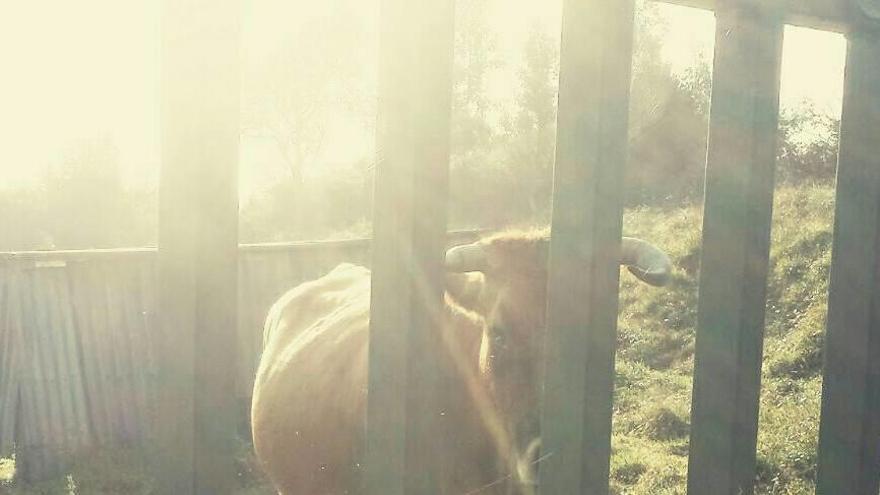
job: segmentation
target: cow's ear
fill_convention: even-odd
[[[484,292],[485,284],[485,278],[484,274],[480,272],[452,273],[447,272],[446,277],[446,289],[449,296],[458,304],[465,308],[473,311],[480,312],[480,303]]]

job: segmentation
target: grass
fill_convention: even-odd
[[[623,274],[622,283],[610,481],[613,493],[633,495],[684,494],[687,471],[688,440],[700,246],[701,212],[698,206],[672,208],[640,208],[626,213],[625,232],[651,240],[668,251],[677,267],[671,285],[663,289],[650,288]],[[824,185],[797,188],[780,187],[775,203],[768,296],[758,446],[758,494],[773,495],[811,493],[815,474],[821,380],[821,364],[833,207],[833,189]],[[15,495],[60,494],[116,494],[137,495],[154,493],[152,480],[143,469],[145,459],[133,451],[96,453],[74,463],[69,476],[37,486],[16,486],[11,480],[13,464],[0,460],[0,492]],[[259,495],[272,493],[260,477],[245,446],[239,458],[239,495]]]
[[[659,290],[639,285],[629,277],[623,277],[617,368],[617,387],[613,430],[612,493],[637,495],[686,494],[687,432],[689,421],[698,284],[701,210],[695,206],[674,209],[644,208],[629,212],[625,218],[625,232],[652,240],[669,252],[677,268],[670,288]],[[817,185],[797,188],[781,187],[776,193],[770,263],[758,446],[758,493],[772,495],[812,493],[815,474],[827,286],[833,212],[833,188]]]
[[[149,462],[144,451],[132,448],[116,448],[84,453],[71,461],[69,473],[59,478],[28,485],[16,483],[14,479],[14,462],[10,459],[0,459],[0,494],[9,495],[158,495],[155,479],[148,470]],[[232,491],[233,495],[276,495],[255,467],[256,463],[250,449],[243,444],[236,459],[237,478],[238,482]]]

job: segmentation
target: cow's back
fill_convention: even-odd
[[[351,488],[358,470],[358,451],[363,442],[363,420],[365,412],[370,278],[368,269],[347,264],[340,266],[324,277],[301,285],[284,295],[271,309],[264,329],[264,348],[254,387],[252,422],[255,450],[268,475],[285,494],[342,494]]]
[[[282,296],[269,312],[264,333],[264,349],[255,383],[252,410],[252,425],[256,453],[268,475],[284,495],[337,495],[357,493],[364,440],[367,388],[370,287],[370,271],[362,267],[343,264],[324,277],[301,285]],[[486,424],[500,425],[486,393],[478,366],[481,337],[485,322],[473,313],[447,305],[444,312],[442,338],[427,352],[441,352],[443,374],[449,382],[437,400],[441,423],[435,448],[449,453],[445,463],[446,475],[439,493],[458,495],[478,489],[481,495],[503,493],[502,486],[491,482],[505,476],[497,471],[495,444],[486,429]]]

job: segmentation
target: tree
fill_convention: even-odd
[[[241,206],[240,239],[243,243],[320,239],[369,235],[369,202],[370,192],[365,185],[369,183],[370,170],[367,161],[363,160],[348,167],[335,167],[330,178],[329,173],[321,176],[305,178],[302,183],[289,180],[280,181],[251,198],[249,202]]]
[[[484,150],[491,143],[495,133],[490,122],[490,116],[496,109],[488,97],[486,90],[486,78],[502,64],[497,51],[497,35],[488,29],[489,5],[488,0],[464,0],[456,2],[454,47],[453,90],[451,145],[453,156],[460,159],[479,150]]]
[[[551,37],[547,31],[537,24],[532,24],[524,48],[524,53],[519,73],[519,91],[513,124],[508,133],[509,140],[507,157],[509,173],[513,174],[511,183],[514,187],[509,199],[520,203],[512,206],[519,215],[532,221],[548,219],[552,184],[552,170],[555,154],[556,119],[559,69],[559,47],[558,38]]]
[[[245,57],[244,98],[244,133],[253,137],[263,137],[274,141],[293,182],[301,182],[306,168],[319,156],[325,144],[325,136],[336,119],[353,116],[372,122],[366,115],[373,115],[374,78],[369,57],[371,48],[361,4],[352,0],[333,0],[317,5],[318,11],[290,27],[282,42],[266,57]]]
[[[463,0],[456,3],[455,24],[452,108],[451,114],[450,221],[451,228],[467,228],[485,225],[485,215],[494,215],[497,209],[486,206],[496,205],[492,198],[494,190],[490,177],[493,173],[502,133],[496,123],[506,118],[506,110],[490,98],[487,91],[487,79],[502,66],[502,59],[498,52],[497,35],[489,27],[490,5],[489,0]]]
[[[131,198],[122,183],[119,167],[119,150],[109,138],[80,142],[68,152],[61,162],[49,167],[44,180],[45,208],[45,229],[51,239],[51,247],[55,249],[77,249],[115,247],[137,243],[138,237],[143,238],[143,227],[138,224]]]
[[[662,55],[663,41],[668,32],[668,27],[656,4],[649,2],[638,2],[630,107],[629,154],[626,178],[626,194],[628,204],[680,203],[694,200],[700,196],[703,184],[708,118],[707,112],[711,78],[708,64],[703,57],[694,68],[682,74],[675,74]]]
[[[490,131],[486,140],[474,140],[465,154],[460,146],[453,148],[457,154],[453,156],[453,219],[456,226],[498,227],[503,225],[545,223],[549,216],[556,131],[556,108],[558,88],[559,50],[557,34],[536,23],[529,28],[517,74],[519,89],[511,106],[469,115],[474,119],[482,119]],[[682,200],[694,197],[701,188],[705,150],[706,120],[704,110],[709,104],[701,101],[708,77],[689,88],[682,84],[663,60],[661,43],[667,27],[657,7],[651,2],[639,2],[636,15],[630,112],[630,159],[627,177],[627,195],[631,203]],[[485,29],[485,25],[472,22],[458,22],[462,29]],[[477,71],[469,76],[472,81],[484,72]],[[471,49],[480,50],[480,44],[471,44]],[[468,47],[456,47],[466,55]]]
[[[21,187],[20,188],[0,190],[0,251],[43,250],[52,248],[52,239],[46,222],[47,216],[45,201],[45,192],[39,188]]]
[[[839,119],[817,108],[813,101],[804,101],[795,107],[782,109],[779,121],[780,144],[777,156],[777,177],[780,182],[831,182],[835,179],[839,138]]]

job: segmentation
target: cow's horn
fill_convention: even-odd
[[[476,243],[454,246],[447,251],[445,257],[445,262],[446,270],[452,272],[463,272],[486,271],[488,264],[486,254],[482,245]]]
[[[643,240],[634,238],[623,237],[621,248],[621,264],[626,265],[630,272],[645,283],[656,286],[664,286],[669,282],[671,274],[671,261],[667,254],[658,248]]]

